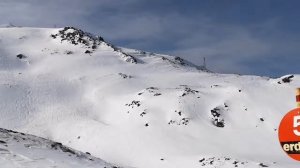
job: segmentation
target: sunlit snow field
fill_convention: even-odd
[[[0,127],[31,134],[59,142],[67,146],[123,167],[154,168],[197,168],[202,167],[211,168],[247,167],[251,168],[267,166],[273,168],[294,168],[299,167],[299,163],[290,159],[282,150],[277,137],[277,129],[280,121],[286,112],[296,107],[294,89],[300,85],[300,75],[286,76],[277,79],[255,76],[244,76],[232,74],[217,74],[176,57],[116,47],[94,36],[72,28],[58,29],[32,28],[0,28]],[[0,150],[0,164],[9,167],[11,161],[7,155]],[[34,156],[37,150],[39,155],[44,155],[42,150],[38,149],[30,151]],[[290,82],[281,80],[290,76]],[[51,154],[47,157],[59,157]],[[4,145],[0,143],[0,148]]]

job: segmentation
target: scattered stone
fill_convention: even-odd
[[[288,76],[282,79],[282,82],[285,83],[289,83],[293,80],[291,79],[294,78],[294,75],[289,75],[291,76]]]
[[[211,113],[213,117],[219,117],[220,115],[219,111],[221,110],[218,108],[213,108],[215,109],[211,110]]]
[[[213,118],[213,124],[218,127],[224,127],[225,125],[224,119],[221,117],[221,110],[224,110],[219,107],[217,107],[211,110],[211,115],[213,116],[212,120]]]
[[[185,87],[182,95],[180,96],[182,97],[186,96],[186,95],[199,93],[199,91],[195,90],[192,89],[186,86],[183,87]]]
[[[206,160],[205,159],[204,157],[203,159],[199,160],[200,163]]]
[[[188,64],[189,63],[182,58],[180,57],[174,57],[169,59],[169,58],[161,56],[161,59],[164,61],[166,61],[173,65],[175,65],[175,67],[178,67],[178,65],[184,66]],[[153,55],[155,55],[154,53]],[[151,53],[150,54],[151,56]]]
[[[182,118],[180,123],[179,126],[180,124],[187,125],[188,125],[189,121],[189,119],[187,118]]]
[[[138,62],[136,58],[131,55],[124,52],[119,48],[114,46],[114,45],[107,43],[106,44],[111,47],[114,51],[120,53],[122,57],[127,62],[137,64]]]
[[[63,146],[61,143],[55,142],[51,144],[51,148],[57,150],[59,149],[63,151],[64,152],[72,154],[77,154],[75,152],[67,147]]]
[[[174,124],[176,122],[174,120],[170,120],[168,123],[170,126],[170,124]]]
[[[86,54],[90,54],[93,53],[89,50],[86,50],[85,53]]]
[[[179,119],[175,120],[170,120],[168,123],[169,125],[177,123],[175,124],[179,125],[188,125],[188,124],[190,120],[190,118],[185,117],[181,117],[184,116],[183,112],[181,111],[174,110],[176,111],[174,112],[178,114],[179,117],[180,115]]]
[[[259,166],[262,167],[268,167],[268,166],[262,163],[260,163]]]
[[[184,61],[185,60],[180,57],[175,57],[175,59],[174,60],[180,64],[183,65],[185,64]]]
[[[144,111],[139,115],[142,117],[147,114],[146,111]]]
[[[181,117],[182,113],[183,112],[175,110],[175,113],[178,113],[179,117],[180,115]]]
[[[131,75],[127,75],[122,73],[118,73],[118,75],[119,75],[124,79],[129,78],[129,79],[133,77]]]
[[[56,39],[57,36],[53,34],[49,35],[54,39]]]
[[[65,51],[65,54],[69,55],[74,53],[72,52],[74,51]]]
[[[16,57],[20,59],[23,59],[28,57],[23,54],[18,54]]]
[[[158,88],[156,87],[149,87],[145,89],[149,91],[149,92],[153,92],[153,90],[158,90]]]
[[[140,101],[136,101],[134,100],[129,104],[125,104],[125,106],[130,106],[128,107],[134,108],[135,106],[138,107],[141,105]]]

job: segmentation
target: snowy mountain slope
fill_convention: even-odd
[[[277,139],[277,130],[280,120],[286,112],[295,107],[294,90],[300,83],[300,75],[295,75],[289,78],[285,77],[275,79],[253,76],[230,75],[211,73],[181,59],[169,56],[116,47],[104,41],[103,39],[70,27],[62,29],[18,28],[0,28],[0,127],[25,132],[60,142],[77,150],[88,152],[95,156],[117,165],[143,168],[222,167],[299,167],[299,163],[289,159],[283,152]]]
[[[4,129],[0,129],[0,162],[1,168],[22,168],[26,167],[31,168],[38,168],[42,167],[44,168],[51,167],[76,168],[80,168],[84,167],[89,168],[106,168],[116,168],[118,167],[109,164],[100,159],[94,157],[89,155],[89,153],[82,153],[69,148],[64,146],[60,143],[51,141],[45,139],[30,135],[9,130]]]
[[[122,52],[135,57],[138,58],[143,58],[143,62],[148,64],[161,62],[162,63],[166,63],[166,62],[173,65],[173,66],[178,68],[179,67],[185,66],[186,70],[188,68],[201,70],[203,71],[210,72],[203,66],[199,66],[192,63],[179,57],[169,56],[170,55],[159,54],[148,52],[143,51],[134,49],[122,48],[117,48]],[[153,57],[159,60],[156,62],[153,61]]]

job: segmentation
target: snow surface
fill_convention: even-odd
[[[0,162],[1,168],[52,168],[56,167],[69,168],[80,168],[84,167],[89,168],[116,168],[118,167],[109,164],[100,159],[93,157],[88,154],[83,153],[69,148],[62,145],[62,144],[34,136],[5,129],[0,129]]]
[[[289,81],[283,80],[286,76],[277,79],[255,76],[244,76],[232,74],[219,74],[210,72],[201,67],[175,57],[136,50],[116,47],[106,42],[102,38],[70,28],[58,29],[34,28],[0,28],[0,127],[20,131],[56,141],[80,151],[88,152],[92,155],[119,166],[145,168],[177,168],[220,167],[224,168],[235,167],[254,167],[294,168],[299,167],[299,163],[290,159],[282,150],[277,137],[277,129],[280,121],[284,114],[295,107],[294,89],[300,85],[300,75],[294,75]],[[6,157],[0,154],[0,158]],[[73,32],[82,32],[77,34]]]

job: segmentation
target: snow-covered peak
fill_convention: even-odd
[[[65,40],[75,45],[82,44],[89,48],[94,49],[96,49],[98,45],[100,45],[101,42],[105,42],[103,38],[99,36],[95,36],[89,33],[83,31],[79,29],[72,27],[65,27],[56,34],[52,34],[51,37],[55,39],[55,38],[60,37],[62,42],[63,41]]]
[[[213,73],[177,57],[146,52],[114,46],[100,38],[71,27],[55,29],[41,28],[13,28],[0,28],[0,128],[12,129],[50,139],[83,152],[88,151],[93,155],[114,164],[141,168],[193,168],[202,167],[206,168],[215,167],[259,167],[286,168],[299,167],[298,163],[294,162],[288,158],[282,150],[277,138],[277,130],[280,120],[286,112],[295,107],[294,89],[300,85],[300,76],[296,74],[274,79],[263,77]]]

